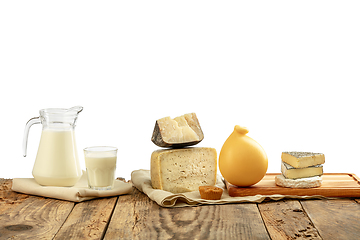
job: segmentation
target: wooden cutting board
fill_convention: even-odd
[[[253,196],[258,194],[265,195],[270,195],[277,194],[286,195],[307,196],[320,195],[326,197],[360,197],[360,178],[354,174],[346,173],[325,173],[322,178],[323,178],[321,186],[316,188],[302,189],[288,188],[280,187],[275,184],[275,176],[280,174],[278,173],[268,173],[262,180],[256,184],[252,186],[248,187],[239,187],[229,184],[225,179],[226,186],[228,190],[230,196],[234,197]]]

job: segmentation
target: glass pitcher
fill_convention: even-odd
[[[74,133],[75,125],[78,115],[83,109],[80,105],[69,109],[57,108],[40,109],[40,116],[31,119],[26,123],[23,142],[23,154],[26,158],[28,136],[30,127],[34,124],[42,123],[42,132],[39,146],[32,174],[38,184],[48,186],[73,186],[78,181],[82,174],[82,173],[79,163]]]

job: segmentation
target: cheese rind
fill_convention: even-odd
[[[304,152],[283,152],[281,157],[282,161],[290,165],[295,168],[305,168],[311,166],[319,165],[325,163],[325,158],[324,154],[320,153]]]
[[[282,161],[281,166],[281,171],[285,178],[291,179],[308,178],[306,177],[321,176],[323,173],[323,166],[321,165],[312,166],[304,168],[295,168],[288,164]]]
[[[153,189],[159,189],[175,193],[180,193],[194,191],[198,191],[199,186],[212,185],[216,185],[217,161],[217,154],[214,148],[192,147],[190,148],[157,150],[152,153],[151,158],[151,166],[150,170],[151,174],[151,181]]]
[[[203,140],[204,136],[198,120],[195,113],[190,113],[171,119],[170,117],[166,117],[159,119],[156,121],[152,137],[151,139],[154,144],[161,147],[182,147],[194,145],[198,143]]]
[[[307,178],[293,179],[289,179],[285,178],[282,174],[275,176],[275,184],[281,187],[294,188],[311,188],[320,187],[322,182],[322,177],[320,176],[311,177]]]

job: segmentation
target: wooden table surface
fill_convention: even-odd
[[[0,239],[161,239],[301,239],[360,239],[360,199],[345,198],[341,199],[311,200],[293,200],[269,201],[258,204],[252,203],[232,204],[177,208],[162,208],[150,200],[147,196],[135,189],[128,195],[93,200],[77,203],[21,194],[11,191],[12,180],[6,179],[0,179]]]

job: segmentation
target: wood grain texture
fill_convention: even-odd
[[[104,235],[112,214],[117,198],[116,196],[111,198],[104,198],[86,201],[76,204],[74,208],[59,231],[56,235],[54,239],[102,239],[103,235]]]
[[[323,239],[359,239],[360,233],[360,226],[359,222],[360,218],[360,205],[353,200],[349,199],[336,199],[334,200],[304,200],[300,201],[304,209]]]
[[[265,176],[260,182],[252,186],[248,187],[238,187],[227,183],[227,188],[229,192],[229,195],[233,197],[238,196],[253,196],[258,194],[267,195],[279,194],[284,195],[310,196],[315,195],[319,195],[327,197],[360,197],[360,184],[358,178],[355,174],[350,174],[346,173],[342,174],[327,173],[322,176],[323,180],[321,186],[316,188],[301,189],[295,188],[290,188],[280,187],[275,184],[275,176],[279,174],[274,174],[270,173]]]
[[[13,208],[21,203],[26,199],[29,198],[29,195],[18,193],[15,192],[11,190],[12,184],[12,180],[10,179],[6,179],[0,178],[0,214],[1,214],[10,208]]]
[[[111,221],[104,239],[204,239],[270,239],[263,222],[256,204],[244,204],[214,205],[196,207],[174,208],[164,208],[159,206],[142,193],[134,189],[134,193],[131,197],[127,196],[120,196]]]
[[[322,239],[313,224],[304,211],[301,205],[298,200],[282,200],[284,201],[272,202],[266,202],[259,204],[258,203],[258,207],[271,238],[271,239],[275,240],[280,239]]]
[[[104,236],[104,239],[271,239],[314,239],[359,239],[360,233],[360,199],[296,200],[269,201],[258,204],[247,203],[177,208],[163,208],[159,206],[145,195],[134,188],[132,194],[109,198],[96,199],[76,204],[70,202],[22,194],[11,191],[11,180],[0,179],[0,239],[100,239]],[[332,176],[334,183],[338,180],[339,176]]]
[[[134,191],[134,187],[131,194],[132,195],[125,195],[119,196],[110,222],[109,223],[107,231],[103,239],[133,239],[133,229],[135,228],[137,221],[137,215],[135,215],[135,199],[139,197],[138,201],[149,201],[147,197],[146,197],[138,191]]]
[[[26,199],[14,207],[15,208],[8,209],[0,215],[0,239],[52,239],[58,231],[73,208],[74,203],[52,199],[32,196],[31,196]]]

